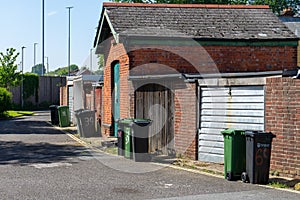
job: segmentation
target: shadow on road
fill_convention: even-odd
[[[28,144],[18,141],[0,141],[0,165],[26,165],[40,163],[51,163],[65,161],[71,158],[81,156],[91,156],[84,147],[80,146],[68,145],[60,145],[45,143],[40,143]]]
[[[44,121],[29,121],[22,120],[11,120],[7,121],[2,121],[0,124],[0,134],[64,134],[64,133],[56,129],[55,129],[46,122]]]

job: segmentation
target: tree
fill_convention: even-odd
[[[113,0],[111,1],[117,2],[138,3],[156,3],[177,4],[241,4],[262,5],[269,5],[273,12],[278,15],[285,9],[290,8],[292,8],[294,12],[298,12],[298,7],[300,4],[300,0]]]
[[[47,75],[53,75],[53,76],[57,75],[59,76],[68,75],[68,66],[66,67],[58,68],[55,70],[47,73]],[[72,64],[71,66],[70,64],[70,72],[74,73],[72,72],[79,70],[79,68],[76,64]]]
[[[11,105],[12,96],[10,92],[8,92],[6,88],[1,88],[0,86],[0,116],[6,111],[10,109]]]
[[[46,70],[45,65],[43,70],[43,65],[42,64],[38,64],[32,67],[32,73],[36,74],[40,76],[45,73],[42,72],[46,72]]]
[[[8,89],[11,87],[17,86],[20,82],[21,78],[21,72],[17,72],[17,66],[15,63],[19,53],[16,53],[16,49],[12,48],[8,48],[5,55],[3,52],[0,52],[0,87],[2,87]]]

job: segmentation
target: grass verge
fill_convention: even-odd
[[[11,111],[7,111],[3,113],[0,117],[3,119],[7,119],[15,117],[30,116],[34,115],[34,112],[28,111],[15,111],[9,110]]]

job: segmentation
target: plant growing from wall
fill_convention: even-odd
[[[23,84],[24,86],[24,100],[25,100],[32,96],[35,96],[36,103],[38,100],[38,96],[39,82],[39,78],[37,74],[27,73],[25,73],[24,76]]]

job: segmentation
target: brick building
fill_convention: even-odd
[[[267,6],[223,5],[192,5],[104,3],[94,44],[97,54],[104,54],[105,60],[103,95],[102,133],[108,135],[116,135],[116,119],[123,118],[149,118],[153,120],[150,130],[150,152],[161,151],[165,154],[173,153],[184,154],[194,159],[212,162],[223,162],[223,138],[219,131],[230,127],[251,130],[272,130],[270,121],[264,119],[271,107],[265,107],[269,102],[268,92],[271,80],[275,77],[281,77],[284,72],[296,71],[298,39],[271,11]]]

